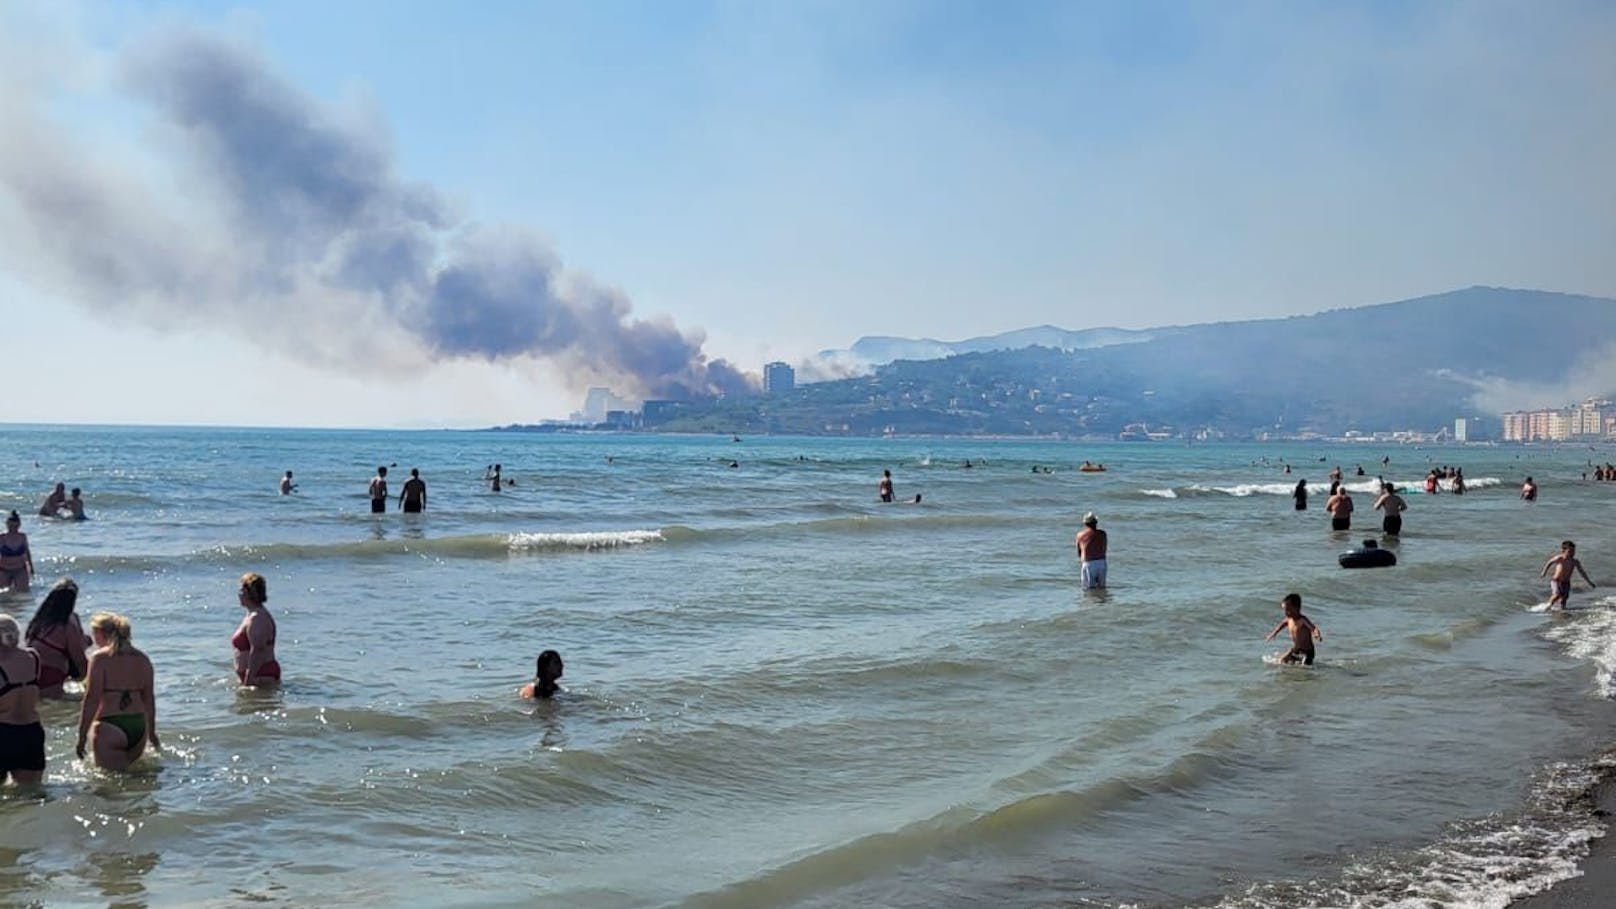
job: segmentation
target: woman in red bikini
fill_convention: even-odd
[[[60,698],[64,696],[63,683],[68,679],[83,679],[86,671],[86,652],[90,643],[74,610],[78,591],[76,583],[70,578],[62,578],[50,590],[27,626],[26,642],[39,656],[41,665],[39,675],[40,696],[44,698]]]
[[[87,742],[95,764],[109,770],[125,770],[142,755],[148,743],[154,748],[161,748],[155,726],[154,673],[150,659],[130,643],[131,627],[126,617],[102,611],[93,615],[90,622],[92,639],[97,647],[89,659],[76,753],[81,759],[87,755]]]
[[[242,685],[257,686],[278,684],[281,678],[281,670],[275,655],[276,624],[266,607],[267,599],[267,582],[259,573],[250,572],[242,576],[239,592],[239,603],[247,612],[231,639],[234,652],[236,673]]]

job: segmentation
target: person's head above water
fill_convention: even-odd
[[[538,657],[536,663],[536,678],[542,681],[553,681],[563,676],[564,672],[564,663],[558,652],[552,649],[543,651]]]
[[[1083,516],[1082,523],[1087,526],[1092,527],[1096,527],[1098,522],[1097,514],[1089,512]]]

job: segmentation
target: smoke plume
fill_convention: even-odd
[[[749,390],[757,380],[703,353],[701,332],[683,332],[667,318],[640,319],[625,295],[565,269],[549,247],[523,228],[469,223],[433,187],[400,179],[384,131],[368,116],[315,100],[279,77],[253,50],[214,35],[174,30],[151,39],[120,60],[121,84],[152,118],[150,163],[103,151],[48,118],[42,90],[16,78],[0,89],[0,247],[11,252],[16,271],[97,310],[163,328],[199,325],[229,329],[306,362],[367,374],[399,373],[443,359],[534,360],[551,364],[573,386],[606,384],[633,398],[674,398]]]

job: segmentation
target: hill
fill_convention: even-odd
[[[1346,430],[1437,429],[1459,416],[1511,407],[1555,406],[1616,388],[1616,300],[1538,291],[1474,287],[1401,302],[1334,310],[1308,316],[1183,326],[1128,333],[1110,329],[1069,332],[1048,326],[963,342],[983,349],[935,358],[894,360],[867,376],[801,386],[790,394],[757,399],[732,399],[692,412],[675,428],[797,432],[895,432],[1113,435],[1137,424],[1180,433],[1202,430],[1242,439],[1261,432],[1338,434]],[[865,351],[930,350],[942,342],[861,338]],[[1038,346],[1003,349],[1026,339]]]

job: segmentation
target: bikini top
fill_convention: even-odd
[[[75,666],[70,648],[45,638],[43,634],[48,634],[50,629],[42,634],[28,637],[27,641],[33,648],[47,647],[59,653],[66,659],[70,672],[74,670],[82,671],[82,658],[79,666]],[[69,629],[73,626],[65,624],[57,627],[64,629]]]
[[[238,630],[231,639],[231,643],[234,648],[239,651],[247,651],[251,649],[250,642],[245,630]],[[275,626],[272,618],[271,621],[271,634],[266,646],[273,647],[275,640]]]
[[[17,689],[32,686],[37,687],[40,664],[37,654],[30,653],[34,660],[35,670],[35,678],[19,682],[12,682],[4,669],[0,667],[0,679],[4,684],[0,686],[0,698]]]
[[[26,555],[28,551],[28,546],[25,540],[19,547],[13,548],[0,543],[0,557],[18,557]]]

